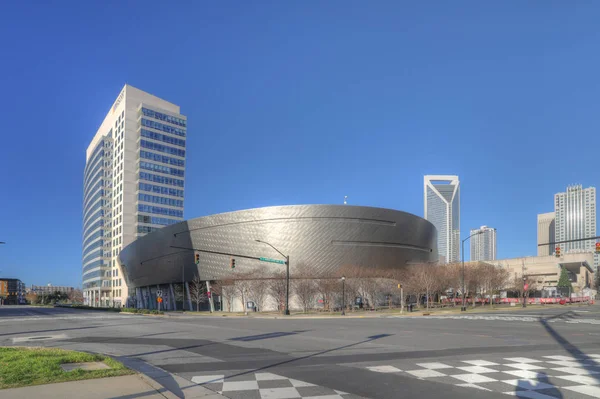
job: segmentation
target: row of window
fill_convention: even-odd
[[[104,265],[104,260],[100,259],[86,265],[83,269],[83,273],[93,269]]]
[[[142,108],[142,113],[146,116],[154,118],[160,120],[164,121],[184,127],[186,127],[187,121],[184,119],[161,113],[157,111],[151,110],[146,108]]]
[[[182,157],[185,157],[185,150],[167,146],[160,144],[144,140],[140,140],[140,144],[142,148],[146,148],[152,150]]]
[[[83,255],[84,259],[88,256],[87,255],[92,253],[95,250],[102,247],[103,245],[103,240],[99,240],[95,242],[87,248],[85,248],[82,255]]]
[[[88,255],[83,258],[82,263],[82,264],[86,264],[89,261],[93,259],[102,255],[102,249],[100,249],[88,254]]]
[[[94,233],[90,236],[86,238],[83,244],[84,249],[86,245],[98,238],[103,236],[104,234],[102,230],[100,230],[95,233]]]
[[[86,211],[88,210],[90,205],[95,204],[98,199],[102,198],[105,194],[104,190],[102,189],[101,188],[98,192],[86,200],[84,204],[84,208]]]
[[[141,122],[142,126],[144,126],[152,128],[183,137],[185,137],[186,133],[185,129],[176,128],[165,124],[142,118]]]
[[[90,180],[90,176],[94,173],[91,171],[95,171],[98,167],[99,166],[101,167],[104,163],[104,161],[102,157],[98,157],[100,158],[93,159],[89,161],[86,165],[84,175],[84,184],[89,183],[87,182]]]
[[[160,141],[170,144],[176,145],[181,147],[185,147],[185,140],[179,139],[175,137],[165,135],[155,132],[144,129],[141,129],[141,136]]]
[[[178,159],[142,150],[140,150],[140,157],[145,159],[149,159],[155,161],[180,167],[184,167],[185,161],[181,159]]]
[[[84,281],[93,278],[102,277],[103,275],[103,271],[101,270],[97,270],[83,275],[82,280]]]
[[[99,219],[88,227],[86,227],[84,232],[84,236],[86,235],[88,231],[93,231],[97,228],[105,225],[103,219]],[[90,219],[93,220],[95,219]]]
[[[177,210],[148,205],[138,204],[138,211],[148,213],[158,214],[176,217],[183,218],[183,210]]]
[[[181,200],[173,199],[140,193],[138,196],[138,200],[148,202],[177,207],[183,207],[183,201]]]
[[[153,182],[158,183],[181,187],[184,187],[184,181],[182,180],[172,178],[163,176],[160,176],[144,172],[140,172],[139,175],[140,180],[144,180]]]
[[[150,162],[140,161],[139,164],[140,168],[152,171],[157,172],[168,174],[180,177],[184,177],[184,170],[174,168],[165,166],[164,165],[156,164]]]
[[[85,187],[92,181],[94,181],[96,175],[99,169],[101,169],[103,165],[103,161],[100,161],[96,163],[96,165],[89,172],[84,178],[84,190],[85,192]],[[89,177],[94,176],[94,179]]]
[[[106,144],[104,140],[101,140],[96,147],[92,153],[92,154],[89,159],[89,163],[88,161],[86,167],[84,170],[84,176],[86,175],[87,171],[87,166],[92,164],[97,158],[100,158],[104,156],[104,154],[103,150],[107,143]],[[103,154],[99,155],[98,155],[101,151],[102,153]]]
[[[142,129],[141,134],[142,137],[146,137],[150,139],[164,142],[168,144],[172,144],[181,147],[185,147],[185,140],[178,139],[177,137],[166,136],[166,135],[155,132],[149,131],[151,130]]]
[[[84,203],[86,203],[89,196],[100,188],[103,187],[104,183],[104,181],[105,180],[101,179],[90,189],[88,191],[84,193]]]
[[[84,218],[84,225],[85,227],[90,223],[97,219],[99,217],[103,216],[103,214],[99,213],[105,201],[106,200],[101,200],[91,206],[85,209]]]
[[[184,198],[184,191],[182,190],[167,187],[157,186],[145,183],[139,183],[139,190],[144,191],[156,193],[158,194],[169,195]]]
[[[96,224],[98,221],[102,221],[101,217],[104,216],[103,210],[101,209],[88,218],[84,224],[84,236],[86,236],[86,234],[85,234],[90,228],[93,222],[96,221]]]
[[[145,215],[138,215],[138,222],[143,223],[151,224],[168,225],[175,224],[181,222],[180,220],[175,220],[161,217],[157,217]]]
[[[146,226],[138,226],[137,228],[137,232],[145,234],[150,233],[159,229],[159,228],[152,227]]]

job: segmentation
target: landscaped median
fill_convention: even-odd
[[[50,348],[0,347],[0,389],[15,388],[27,386],[90,379],[121,376],[135,373],[112,358],[100,355]],[[66,371],[62,368],[71,368],[65,365],[75,366],[71,371]],[[74,363],[87,363],[84,365],[74,365]]]

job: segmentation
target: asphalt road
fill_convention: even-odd
[[[48,346],[105,353],[128,361],[138,359],[233,398],[290,398],[294,397],[339,398],[502,398],[507,393],[530,398],[600,398],[600,306],[589,306],[556,307],[519,311],[498,311],[488,314],[462,314],[443,316],[307,319],[270,319],[214,316],[210,317],[189,316],[159,317],[117,314],[108,312],[75,310],[66,308],[0,307],[0,345]]]

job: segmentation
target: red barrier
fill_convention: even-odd
[[[561,298],[527,298],[527,304],[553,304],[578,303],[589,302],[593,303],[593,300],[588,296],[583,297]],[[493,300],[495,304],[523,303],[523,298],[497,298]],[[462,304],[462,298],[447,299],[448,298],[441,301],[444,303],[451,303]],[[474,303],[482,303],[489,304],[491,299],[487,298],[483,299],[481,298],[477,298]],[[473,304],[473,298],[468,298],[464,300],[466,304]]]

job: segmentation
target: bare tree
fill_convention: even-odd
[[[284,308],[285,304],[286,292],[286,272],[277,272],[271,275],[271,279],[267,280],[266,284],[268,289],[268,293],[273,300],[275,301],[278,311],[282,312]]]
[[[212,293],[219,296],[221,300],[221,310],[223,310],[223,303],[227,300],[228,311],[231,312],[231,308],[233,300],[234,300],[235,292],[233,288],[233,281],[229,280],[218,280],[211,284],[211,289]]]
[[[510,274],[506,268],[497,265],[494,269],[492,276],[490,280],[490,283],[492,298],[495,293],[499,296],[501,291],[504,290],[509,283],[510,278]]]
[[[180,283],[178,284],[173,284],[173,291],[175,299],[176,303],[177,302],[181,301],[182,305],[182,310],[186,309],[185,308],[185,285]]]
[[[336,278],[328,278],[322,277],[315,280],[315,286],[317,293],[319,297],[323,302],[323,310],[332,311],[335,304],[336,294],[341,291],[341,282]]]
[[[196,304],[196,311],[199,311],[200,304],[204,302],[208,299],[205,285],[202,282],[199,275],[195,275],[192,281],[189,285],[190,296],[192,301]]]
[[[68,294],[69,300],[73,303],[83,303],[83,301],[84,299],[82,290],[78,289],[74,289]]]
[[[314,303],[317,295],[317,290],[314,277],[315,275],[312,269],[302,264],[298,264],[294,276],[298,276],[291,282],[294,288],[296,298],[297,298],[304,312],[306,312],[314,307]]]
[[[305,313],[309,310],[313,308],[317,292],[314,280],[309,278],[301,278],[293,280],[293,284],[296,298],[297,298],[302,308]]]
[[[267,304],[269,297],[269,286],[266,282],[265,277],[267,277],[265,274],[259,271],[255,271],[252,276],[253,280],[249,280],[248,289],[248,298],[256,303],[258,311],[263,311]]]
[[[436,266],[429,264],[423,264],[417,265],[411,268],[413,272],[414,283],[420,293],[426,294],[426,308],[429,309],[430,303],[430,295],[436,291],[437,278],[436,273]]]
[[[237,294],[241,302],[242,306],[242,311],[247,312],[246,305],[246,301],[248,297],[250,291],[251,281],[246,279],[236,279],[234,287]]]

